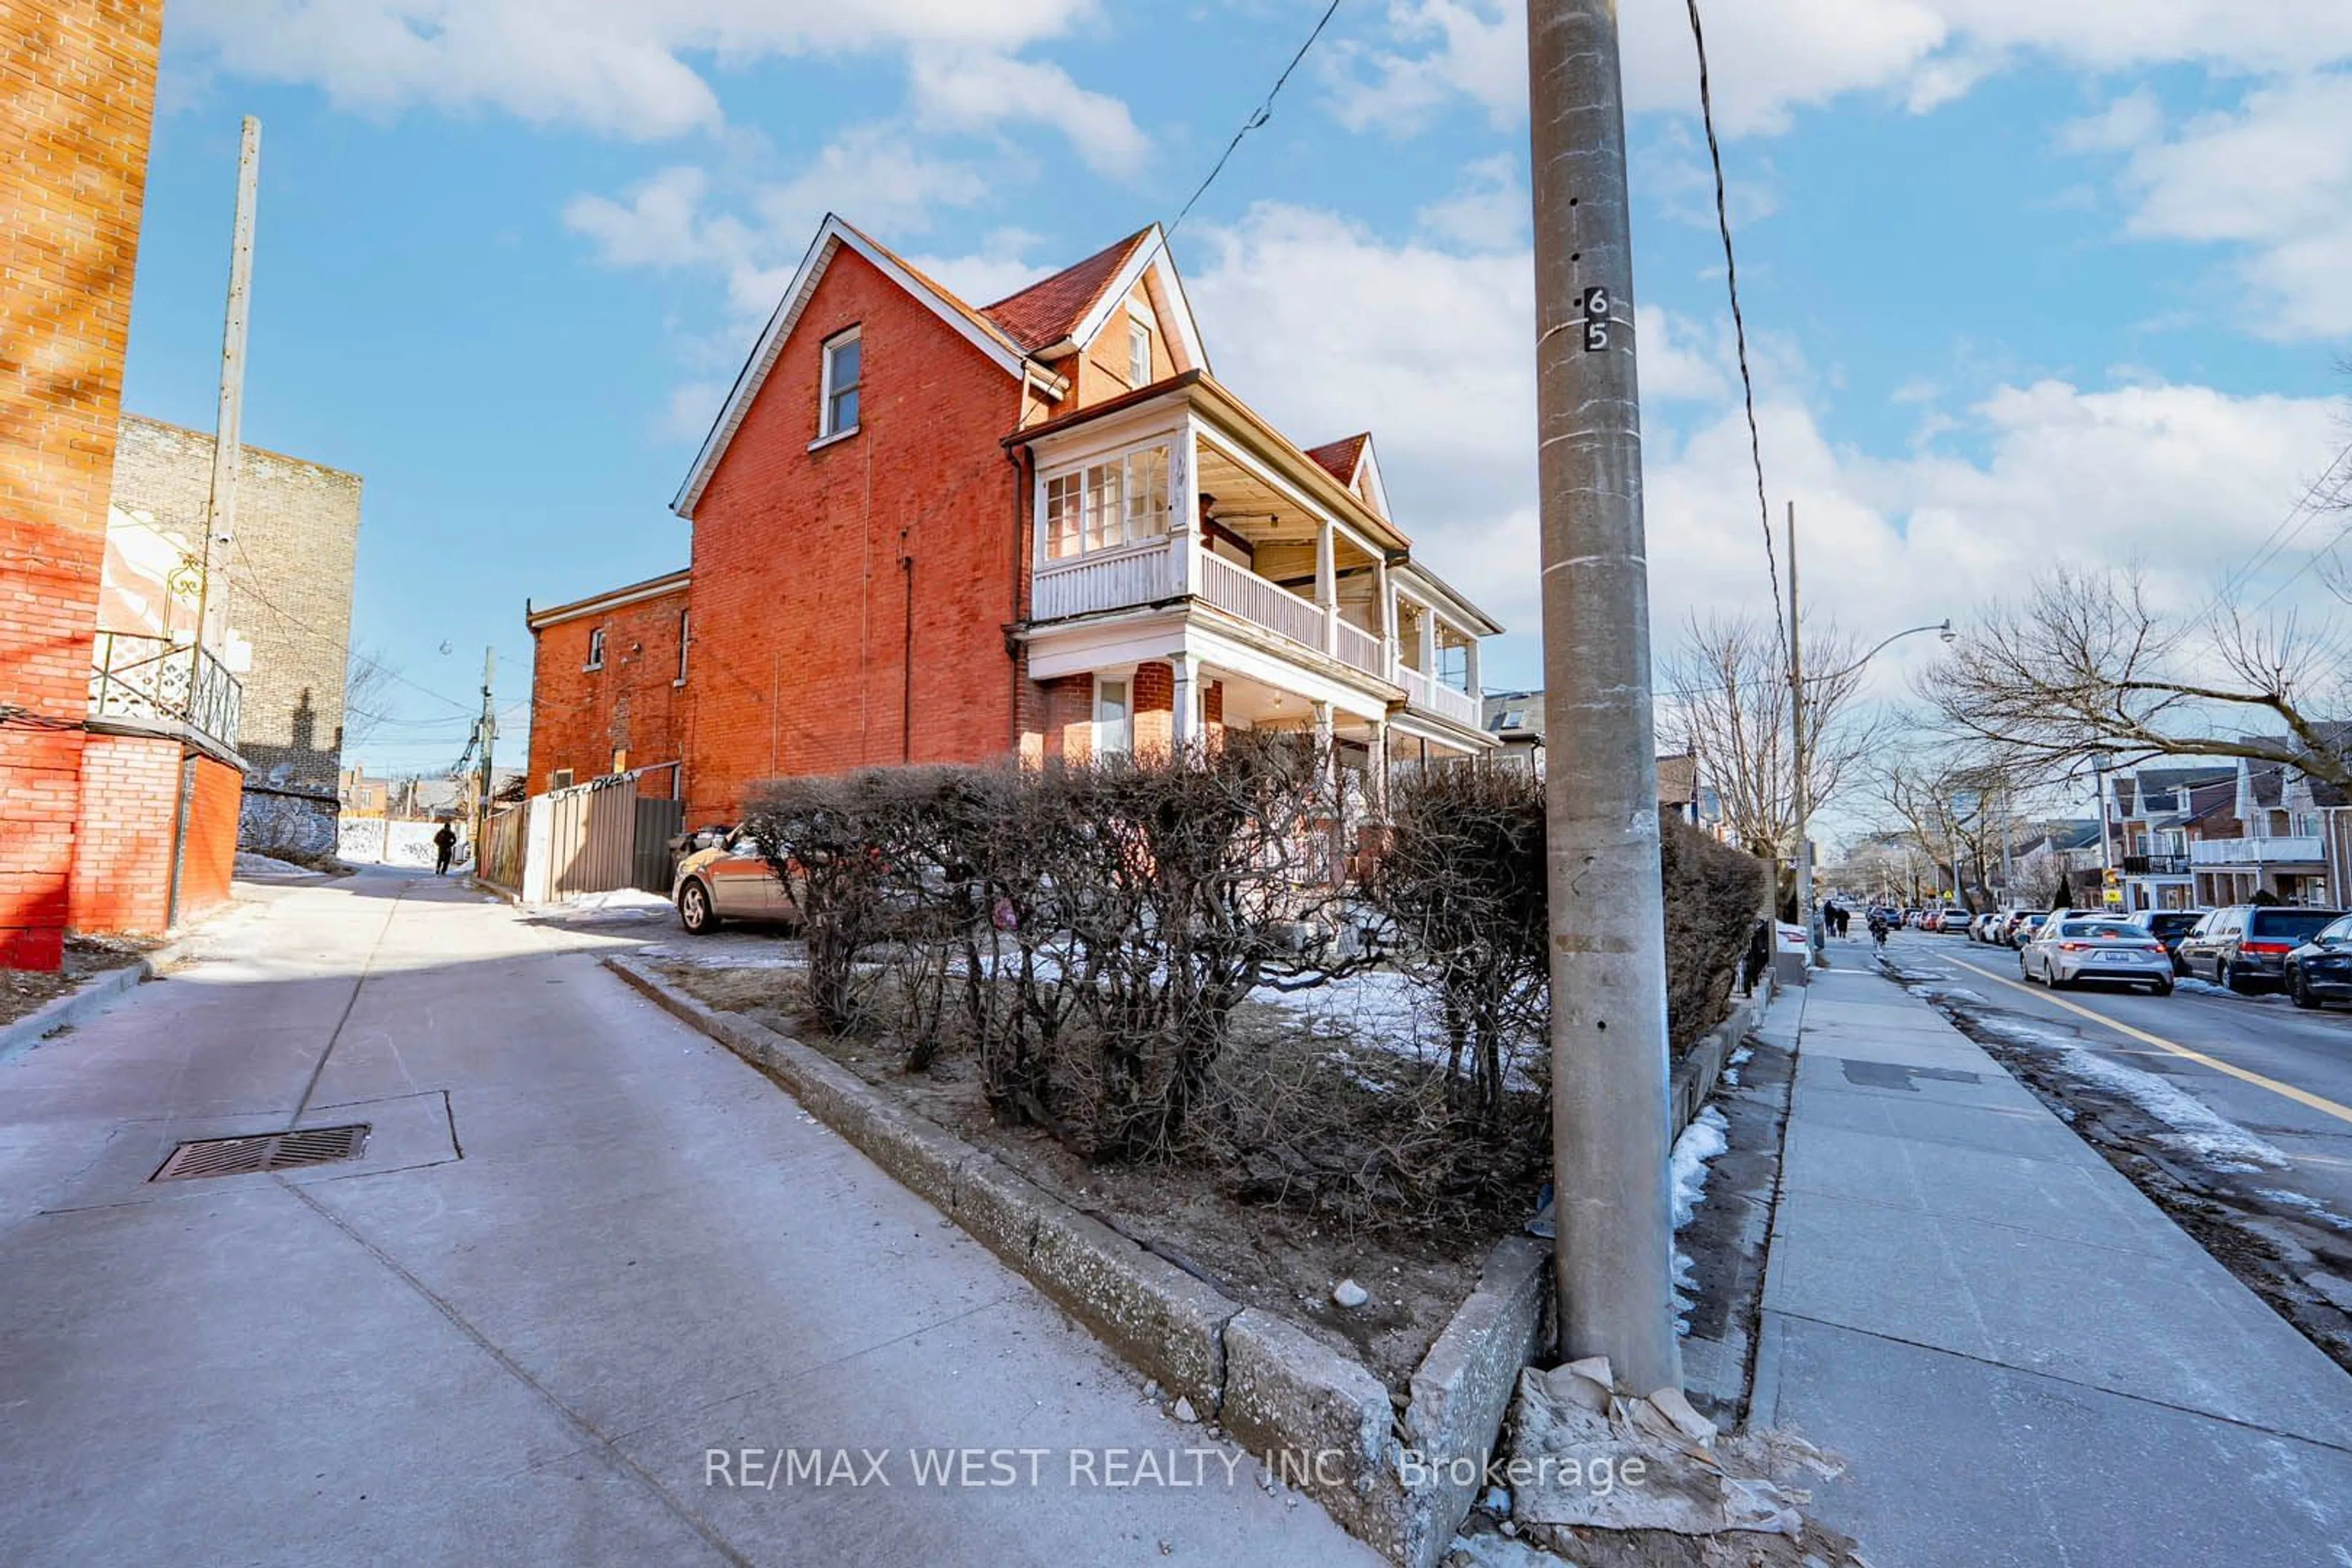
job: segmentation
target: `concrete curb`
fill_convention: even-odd
[[[97,973],[73,992],[53,999],[27,1016],[0,1028],[0,1065],[5,1065],[58,1030],[77,1026],[108,1008],[131,989],[188,958],[197,937],[207,933],[202,928],[186,933],[123,965]]]
[[[1344,1528],[1398,1562],[1434,1562],[1434,1555],[1406,1557],[1421,1542],[1450,1540],[1461,1516],[1440,1521],[1433,1494],[1409,1496],[1401,1483],[1393,1408],[1387,1386],[1362,1364],[1281,1319],[1241,1304],[1054,1196],[998,1160],[899,1106],[822,1053],[740,1015],[709,1008],[623,954],[601,961],[625,983],[776,1079],[807,1110],[982,1242],[1135,1367],[1252,1450],[1277,1479],[1320,1501]],[[1481,1403],[1456,1396],[1444,1411],[1445,1439],[1452,1452],[1461,1421]],[[1501,1413],[1483,1431],[1459,1439],[1484,1460]],[[1446,1338],[1461,1344],[1471,1331],[1449,1328]],[[1465,1345],[1464,1362],[1486,1360]]]
[[[902,1107],[822,1053],[740,1015],[709,1008],[624,954],[601,961],[633,988],[776,1079],[803,1108],[1003,1259],[1127,1361],[1250,1449],[1282,1481],[1317,1499],[1346,1530],[1408,1568],[1434,1568],[1484,1487],[1483,1474],[1522,1370],[1549,1341],[1544,1330],[1551,1307],[1550,1246],[1531,1237],[1507,1237],[1492,1250],[1475,1287],[1412,1376],[1402,1417],[1385,1384],[1358,1361],[1276,1315],[1240,1304],[1046,1192],[999,1161]],[[1712,1091],[1726,1061],[1760,1015],[1766,997],[1746,998],[1675,1069],[1673,1091],[1679,1131]]]
[[[1723,1022],[1694,1046],[1674,1068],[1670,1079],[1671,1136],[1680,1136],[1714,1092],[1727,1062],[1760,1019],[1770,999],[1769,989],[1733,1000],[1731,1011]]]

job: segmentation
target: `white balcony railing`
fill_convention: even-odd
[[[1397,669],[1397,682],[1406,689],[1409,704],[1473,729],[1479,727],[1481,703],[1477,698],[1401,663]]]
[[[1341,620],[1337,626],[1337,657],[1344,663],[1354,668],[1377,677],[1384,676],[1383,647],[1381,638]]]
[[[1172,590],[1169,544],[1165,542],[1049,563],[1036,571],[1033,581],[1032,613],[1036,620],[1048,620],[1091,612],[1150,604],[1169,596]]]
[[[1323,649],[1326,616],[1321,607],[1211,552],[1204,551],[1196,557],[1201,574],[1197,589],[1202,598],[1222,610],[1314,649]]]
[[[2317,836],[2293,836],[2270,837],[2197,841],[2189,846],[2191,865],[2200,867],[2251,867],[2294,863],[2319,863],[2323,858],[2323,841]]]

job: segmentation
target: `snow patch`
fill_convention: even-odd
[[[2172,1130],[2160,1140],[2178,1152],[2202,1162],[2216,1171],[2242,1173],[2257,1170],[2284,1168],[2291,1163],[2282,1152],[2213,1111],[2198,1099],[2161,1077],[2107,1059],[2073,1037],[2000,1016],[1979,1016],[1973,1020],[1980,1027],[2011,1043],[2056,1053],[2062,1072],[2129,1100]]]
[[[2242,1003],[2274,1005],[2286,1004],[2290,999],[2283,993],[2242,994],[2215,984],[2192,977],[2181,976],[2175,979],[2175,990],[2185,994],[2224,997]]]
[[[1677,1234],[1690,1224],[1702,1199],[1711,1163],[1728,1149],[1727,1121],[1721,1110],[1711,1105],[1703,1109],[1675,1142],[1670,1160],[1671,1201],[1674,1229]],[[1678,1249],[1674,1253],[1673,1292],[1677,1335],[1687,1335],[1697,1289],[1693,1258]]]
[[[2337,1214],[2321,1202],[2303,1194],[2283,1189],[2258,1189],[2258,1195],[2283,1206],[2320,1221],[2337,1230],[2352,1233],[2352,1221]]]

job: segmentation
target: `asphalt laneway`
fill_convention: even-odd
[[[2337,1216],[2352,1221],[2352,1008],[2301,1011],[2278,995],[2246,997],[2179,989],[2168,998],[2096,983],[2053,994],[2041,984],[2023,985],[2015,954],[1950,935],[1905,932],[1890,940],[1889,957],[1908,973],[1949,969],[1956,985],[1984,997],[1990,1007],[2021,1016],[2054,1035],[2069,1036],[2105,1058],[2161,1078],[2288,1157],[2289,1168],[2267,1173],[2265,1182],[2323,1205]],[[1867,963],[1868,943],[1832,943],[1832,963]],[[1957,1002],[1966,1011],[1979,1010],[1963,997]]]
[[[81,1568],[156,1563],[783,1564],[1370,1563],[1314,1504],[1262,1490],[1255,1464],[1144,1399],[1139,1380],[1017,1277],[738,1059],[628,989],[595,962],[610,935],[541,923],[449,880],[378,870],[341,881],[264,889],[199,961],[0,1068],[0,1564]],[[150,1179],[181,1140],[274,1133],[296,1126],[366,1125],[363,1152],[342,1163],[163,1184]],[[975,1484],[921,1485],[919,1458],[971,1447],[1021,1456]],[[1171,1456],[1143,1480],[1140,1454]]]

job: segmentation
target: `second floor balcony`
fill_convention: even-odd
[[[1038,628],[1154,611],[1200,612],[1281,657],[1304,658],[1339,678],[1390,689],[1389,699],[1471,731],[1481,726],[1478,637],[1500,629],[1412,561],[1407,545],[1360,494],[1344,490],[1335,505],[1329,476],[1304,470],[1293,447],[1288,468],[1238,420],[1223,420],[1178,385],[1132,413],[1038,442],[1029,620]]]
[[[184,724],[233,751],[237,743],[242,697],[242,682],[209,650],[178,639],[101,630],[96,634],[89,682],[89,712],[92,718]]]
[[[2316,868],[2322,862],[2325,851],[2322,838],[2316,836],[2284,836],[2200,841],[2189,846],[2191,864],[2200,868],[2263,868],[2305,864]]]

